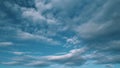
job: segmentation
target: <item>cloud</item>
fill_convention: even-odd
[[[18,62],[14,61],[12,62],[3,62],[0,64],[9,65],[18,65],[20,63]]]
[[[120,63],[119,58],[120,60],[119,56],[120,57],[119,55],[111,56],[110,55],[106,57],[104,56],[103,56],[99,58],[98,58],[96,63],[99,64],[119,64]]]
[[[114,66],[110,64],[107,64],[106,67],[109,68],[114,68]]]
[[[111,35],[111,33],[113,38],[120,35],[117,35],[120,33],[118,27],[119,29],[120,24],[119,23],[119,17],[120,19],[119,14],[119,9],[116,9],[119,7],[116,7],[120,5],[116,3],[118,2],[116,1],[117,2],[108,1],[107,4],[106,3],[103,7],[104,10],[99,11],[96,16],[91,19],[86,23],[84,23],[81,25],[76,29],[80,34],[81,37],[89,39],[96,38],[97,39],[98,38],[102,38],[100,37],[105,38],[109,38]],[[112,10],[114,11],[109,11]],[[116,24],[117,22],[117,26]],[[117,15],[114,15],[115,14]]]
[[[41,35],[37,35],[26,32],[20,31],[17,32],[17,36],[19,39],[26,40],[30,40],[43,41],[44,43],[44,41],[55,45],[59,45],[60,44],[59,41],[57,41],[51,38],[46,37]]]
[[[25,53],[23,52],[12,52],[13,54],[18,55],[23,55]]]
[[[86,48],[83,48],[79,49],[74,49],[63,55],[57,55],[43,56],[36,56],[38,57],[31,56],[27,55],[29,56],[25,55],[21,57],[19,56],[17,56],[11,59],[11,61],[7,62],[3,62],[0,64],[11,65],[23,65],[28,66],[41,67],[52,66],[54,64],[59,64],[67,66],[79,66],[85,64],[87,60],[86,59],[82,54],[85,52],[86,52]],[[19,55],[22,53],[14,52],[15,54]]]
[[[29,8],[23,8],[23,15],[22,13],[23,17],[28,18],[29,18],[30,21],[32,18],[33,22],[36,22],[38,21],[41,22],[39,21],[43,22],[40,20],[43,20],[44,22],[45,18],[44,16],[43,16],[37,11],[33,8],[27,9]]]
[[[98,12],[92,19],[88,20],[88,22],[82,24],[75,29],[79,34],[79,37],[83,39],[81,40],[85,40],[83,41],[88,44],[85,45],[93,52],[96,51],[96,58],[92,58],[94,59],[96,59],[94,60],[98,62],[96,63],[105,64],[119,64],[120,62],[117,60],[119,60],[118,56],[119,58],[119,46],[120,48],[119,43],[119,32],[120,34],[119,28],[120,24],[119,23],[120,19],[119,15],[119,11],[118,6],[120,5],[116,2],[120,2],[117,0],[113,2],[112,1],[108,1],[104,4],[102,8],[103,10],[98,11]],[[94,56],[93,53],[92,56]],[[112,56],[113,55],[115,56]]]
[[[80,39],[76,36],[74,36],[70,38],[65,38],[66,40],[66,45],[65,43],[64,47],[72,47],[70,46],[78,47],[81,43]]]
[[[84,56],[81,55],[85,52],[86,52],[86,49],[82,48],[84,49],[76,49],[72,50],[68,53],[63,55],[57,55],[47,56],[43,56],[43,57],[46,61],[47,62],[51,62],[56,64],[60,64],[70,66],[78,66],[82,65],[86,62],[86,58],[85,60]]]
[[[26,64],[26,66],[30,66],[39,67],[45,67],[50,65],[49,62],[39,61],[33,61],[33,62]]]
[[[14,44],[11,42],[0,42],[0,46],[10,46]]]
[[[7,53],[8,51],[6,50],[17,50],[15,51],[9,51],[11,52],[16,56],[14,57],[18,57],[16,61],[16,59],[11,59],[11,62],[4,62],[1,64],[12,65],[17,65],[15,64],[21,65],[34,66],[41,67],[54,65],[54,64],[66,66],[80,66],[86,64],[84,63],[91,61],[96,63],[92,63],[94,64],[119,64],[120,62],[120,57],[119,53],[120,49],[120,29],[119,31],[120,23],[120,16],[119,11],[120,13],[119,5],[120,1],[118,0],[112,1],[114,0],[95,0],[91,1],[87,0],[73,0],[75,1],[69,0],[23,0],[19,1],[13,0],[14,1],[7,0],[9,1],[0,1],[0,13],[0,38],[1,36],[0,43],[1,51],[5,49]],[[40,57],[26,57],[27,54],[23,51],[25,50],[30,51],[29,55],[34,56],[36,56],[31,52],[35,53],[39,51],[43,53],[42,55],[38,54],[36,54]],[[69,52],[67,53],[54,55],[53,53],[60,51],[63,53],[64,50],[69,50]],[[1,48],[4,46],[9,46],[13,45],[14,44],[15,45],[9,48]],[[45,44],[52,45],[62,45],[60,46],[49,46],[45,47],[47,46]],[[15,58],[11,55],[10,53],[10,58]],[[4,52],[2,52],[3,56],[6,55]],[[40,46],[34,46],[37,45],[42,45],[42,47]],[[73,47],[78,48],[76,49],[72,49]],[[24,45],[18,45],[19,43]],[[46,51],[50,51],[50,55],[48,52]],[[40,43],[45,43],[44,45]],[[65,47],[70,47],[68,48],[63,48]],[[82,47],[86,47],[85,49]],[[46,52],[48,53],[46,56]]]

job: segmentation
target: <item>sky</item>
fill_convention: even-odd
[[[120,68],[120,0],[0,0],[0,68]]]

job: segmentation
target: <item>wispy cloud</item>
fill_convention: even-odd
[[[60,44],[59,41],[55,40],[51,38],[46,37],[42,35],[37,35],[26,32],[18,31],[17,33],[17,37],[24,40],[30,40],[43,41],[44,43],[44,41],[55,45],[59,45]]]
[[[9,46],[13,45],[13,42],[0,42],[0,46]]]
[[[14,1],[6,0],[4,1],[0,1],[0,13],[0,47],[1,53],[0,60],[0,64],[11,65],[15,65],[43,67],[57,66],[62,65],[66,67],[74,66],[78,67],[82,65],[84,65],[88,62],[93,62],[92,64],[96,65],[99,64],[103,65],[107,65],[107,67],[112,67],[111,64],[113,65],[116,64],[120,64],[120,57],[119,53],[120,49],[120,29],[119,31],[120,23],[120,11],[119,7],[120,5],[120,1],[118,0],[95,0],[91,1],[87,0],[38,0],[29,0]],[[57,45],[55,46],[50,46],[52,45]],[[7,58],[8,60],[4,59]],[[5,58],[3,57],[6,56]]]

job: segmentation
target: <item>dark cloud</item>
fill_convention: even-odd
[[[84,23],[78,27],[77,31],[79,32],[79,36],[86,42],[84,43],[89,43],[87,44],[90,49],[90,50],[95,51],[96,51],[96,55],[99,55],[96,57],[100,57],[96,59],[94,59],[98,62],[96,63],[105,64],[119,64],[119,52],[120,48],[119,43],[120,37],[119,35],[120,31],[119,29],[120,25],[119,21],[120,23],[120,19],[119,15],[120,16],[119,12],[120,10],[118,8],[120,1],[117,0],[113,2],[114,1],[109,0],[111,1],[106,2],[106,4],[101,8],[104,10],[100,10],[95,16],[96,17],[94,17],[88,21],[89,22]],[[112,56],[113,55],[115,56]]]
[[[106,40],[110,39],[114,39],[119,38],[119,32],[120,34],[119,28],[120,24],[119,23],[119,17],[120,19],[119,15],[120,16],[119,12],[120,10],[118,9],[119,7],[118,8],[119,4],[118,5],[119,1],[111,2],[113,1],[109,1],[104,5],[103,5],[102,9],[105,9],[100,11],[99,11],[96,16],[89,20],[88,22],[81,25],[78,29],[79,32],[81,37],[89,39],[90,37],[90,39],[95,38],[95,40],[99,39],[98,40],[103,38],[104,39],[108,39]]]
[[[23,7],[32,8],[36,7],[35,6],[34,0],[3,0],[5,1],[1,0],[1,3],[8,2],[12,3],[13,4],[17,4]]]

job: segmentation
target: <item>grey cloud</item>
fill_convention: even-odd
[[[120,23],[120,16],[119,11],[120,13],[119,5],[120,1],[118,0],[112,1],[114,0],[105,0],[107,1],[99,0],[90,1],[88,0],[76,0],[72,1],[66,0],[58,0],[44,1],[46,2],[37,0],[33,5],[33,0],[29,2],[28,0],[23,1],[23,0],[19,1],[15,0],[11,2],[8,0],[8,3],[7,1],[3,3],[3,1],[1,1],[2,7],[0,4],[2,10],[0,12],[0,30],[1,30],[0,34],[1,38],[5,40],[5,39],[9,38],[15,40],[21,40],[27,42],[24,40],[31,40],[39,39],[40,42],[42,40],[46,42],[58,43],[58,41],[64,42],[67,43],[74,45],[80,45],[78,44],[83,43],[80,47],[85,46],[89,49],[81,54],[81,49],[79,52],[79,49],[74,51],[74,50],[68,53],[69,54],[59,55],[43,56],[45,60],[37,59],[39,61],[35,63],[33,60],[37,60],[34,58],[32,58],[25,61],[21,60],[19,60],[23,65],[25,64],[29,66],[48,66],[53,64],[51,63],[61,64],[71,66],[79,66],[85,64],[88,60],[96,61],[97,64],[119,64],[120,62],[119,54],[120,48],[120,35],[120,29],[119,31]],[[1,44],[0,42],[0,46],[5,45],[10,45],[13,43],[7,42],[2,42]],[[86,57],[82,54],[89,54],[85,52],[89,52],[90,56]],[[12,63],[5,63],[8,64],[17,64],[14,62],[10,62]],[[10,34],[8,35],[4,32],[9,32]],[[67,37],[67,40],[62,38]],[[24,1],[25,5],[21,3]],[[9,17],[9,16],[13,16],[14,17]],[[55,38],[59,38],[60,39],[55,39]],[[76,38],[73,37],[76,36]],[[96,52],[95,53],[95,54],[92,53]],[[8,30],[5,29],[7,28]],[[115,56],[110,56],[113,55]]]
[[[104,56],[100,58],[97,59],[96,63],[99,64],[119,64],[120,62],[119,58],[120,60],[119,56],[120,57],[119,55],[115,55],[113,56],[107,55],[109,56]]]
[[[105,40],[106,36],[108,39],[110,37],[111,38],[115,38],[117,35],[119,38],[119,32],[120,34],[119,27],[120,26],[119,21],[120,17],[119,12],[120,10],[118,9],[119,7],[118,8],[119,4],[118,3],[116,3],[120,1],[111,2],[113,1],[108,1],[109,4],[104,6],[103,7],[104,10],[99,11],[98,14],[100,16],[95,15],[97,16],[93,17],[93,21],[91,18],[87,23],[85,23],[80,26],[79,26],[77,31],[79,32],[81,37],[90,39],[95,38],[99,38],[103,37]]]
[[[93,51],[87,55],[89,56],[86,56],[88,60],[90,60],[94,61],[98,64],[119,64],[120,63],[119,59],[120,60],[119,56],[120,58],[119,52],[120,50],[119,41],[112,41],[108,42],[99,43],[101,42],[99,42],[95,44],[91,43],[93,44],[89,45],[90,50],[88,51]]]
[[[120,5],[119,6],[120,1],[118,0],[114,1],[114,2],[112,0],[108,1],[107,1],[102,8],[104,10],[100,10],[92,19],[88,20],[88,22],[82,24],[76,28],[76,30],[79,34],[79,36],[88,44],[86,45],[89,49],[90,47],[90,50],[94,52],[95,51],[96,51],[96,55],[98,55],[96,59],[94,56],[95,61],[97,61],[97,63],[104,64],[118,64],[120,63],[119,60],[120,60],[119,55],[120,53],[119,52],[120,48],[119,43],[120,35],[119,37],[120,33],[120,29],[119,31],[120,23],[119,24],[120,20],[120,16],[119,12],[120,10],[118,9]],[[115,56],[112,56],[113,55]]]
[[[5,0],[0,2],[9,2],[13,4],[17,4],[23,7],[32,8],[36,7],[35,6],[34,0]]]

